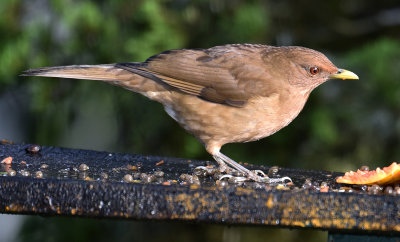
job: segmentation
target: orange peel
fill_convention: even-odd
[[[392,184],[400,182],[400,165],[394,162],[389,166],[382,169],[378,167],[376,170],[368,171],[362,171],[358,169],[356,172],[352,171],[346,172],[344,176],[341,176],[336,179],[336,183],[356,184],[365,185],[385,185]]]

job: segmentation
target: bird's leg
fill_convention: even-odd
[[[261,171],[255,170],[257,171],[251,171],[236,162],[225,155],[218,151],[213,156],[223,170],[225,170],[227,166],[228,165],[232,167],[236,170],[242,173],[246,176],[247,179],[250,179],[257,182],[274,183],[281,183],[292,180],[288,177],[276,178],[270,178],[267,176]],[[243,180],[243,178],[238,177],[239,180]]]
[[[232,173],[233,170],[236,170],[241,171],[238,169],[233,169],[227,165],[223,159],[218,156],[214,155],[213,156],[213,157],[217,162],[219,166],[219,171],[221,172]],[[243,169],[247,170],[247,169],[241,166]],[[244,172],[243,174],[245,174]]]

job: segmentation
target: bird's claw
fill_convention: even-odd
[[[252,172],[259,176],[266,177],[268,176],[261,170],[252,170]]]
[[[246,181],[251,180],[262,183],[270,183],[268,184],[281,183],[292,182],[291,178],[289,177],[275,178],[271,178],[265,175],[265,173],[259,170],[255,171],[252,172],[254,172],[254,176],[243,177],[239,176],[235,176],[228,174],[226,174],[220,177],[219,180],[222,180],[227,179],[233,183],[238,183]],[[264,175],[262,176],[258,175],[258,173]]]
[[[255,181],[260,182],[272,184],[275,183],[281,183],[292,182],[291,178],[289,177],[275,178],[271,178],[267,176],[263,177],[258,176],[258,179]]]
[[[246,177],[239,177],[228,174],[226,174],[222,176],[218,179],[221,180],[228,179],[228,181],[231,181],[233,183],[238,183],[243,182],[248,180],[248,178]]]

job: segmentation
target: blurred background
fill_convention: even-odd
[[[0,6],[0,139],[54,146],[180,157],[195,159],[211,159],[202,146],[164,113],[161,105],[129,91],[99,82],[61,79],[24,77],[17,76],[24,70],[37,67],[76,64],[92,64],[141,61],[164,50],[178,48],[204,48],[230,43],[258,43],[274,45],[299,45],[318,50],[326,54],[337,66],[357,73],[361,80],[338,80],[325,83],[313,92],[302,113],[289,126],[270,137],[257,142],[225,145],[222,151],[235,160],[258,164],[310,169],[344,171],[366,165],[372,168],[389,165],[400,158],[400,6],[399,0],[377,1],[346,0],[312,1],[172,0],[123,1],[55,0],[2,0]],[[183,223],[149,222],[0,215],[0,241],[226,241],[326,241],[327,232],[319,231],[278,229],[261,227],[231,227],[219,225],[202,225]]]

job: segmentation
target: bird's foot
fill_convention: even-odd
[[[270,183],[279,183],[292,182],[291,178],[286,176],[287,177],[277,178],[271,178],[266,175],[263,171],[259,170],[254,170],[252,171],[251,171],[247,174],[249,179],[251,179],[257,182]]]
[[[259,170],[255,170],[253,171],[248,171],[251,172],[246,175],[248,176],[234,176],[230,174],[226,174],[220,177],[220,181],[221,180],[227,179],[233,183],[240,183],[246,181],[252,180],[256,182],[267,183],[272,184],[277,183],[281,183],[292,182],[291,178],[289,177],[275,178],[271,178],[266,175],[263,171]]]
[[[293,182],[289,177],[275,178],[271,178],[266,175],[263,171],[259,170],[251,171],[236,162],[223,154],[219,152],[213,155],[214,159],[218,162],[221,170],[228,174],[223,176],[219,179],[232,179],[232,181],[241,182],[249,180],[252,180],[256,182],[269,183],[278,183]],[[227,166],[229,165],[233,168]]]

